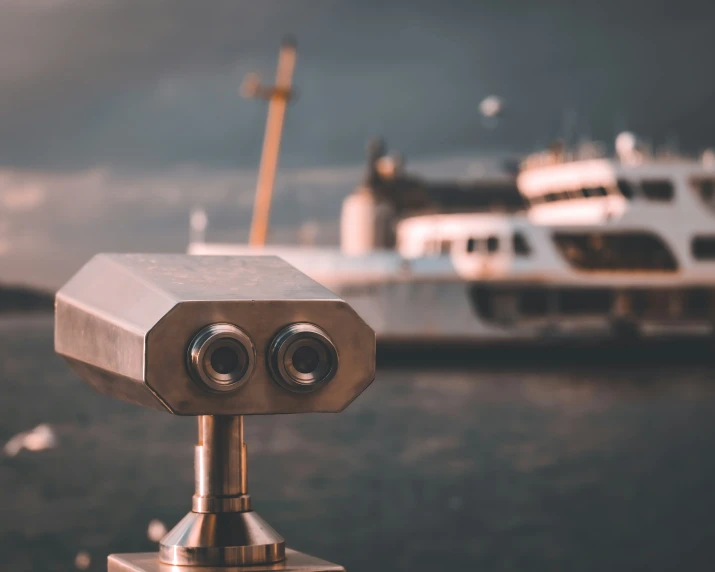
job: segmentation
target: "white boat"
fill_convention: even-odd
[[[553,153],[527,158],[516,182],[529,207],[521,211],[513,204],[503,212],[475,212],[496,181],[484,179],[471,186],[450,186],[451,193],[463,196],[444,209],[426,199],[427,189],[438,195],[445,187],[406,177],[378,153],[365,183],[344,201],[342,220],[342,248],[258,247],[238,244],[191,242],[190,254],[274,254],[282,257],[347,300],[375,330],[381,343],[475,343],[606,338],[624,334],[651,337],[679,335],[711,335],[715,321],[715,167],[707,160],[649,156],[635,150],[616,158],[566,157]],[[405,200],[411,188],[419,188],[421,195]]]

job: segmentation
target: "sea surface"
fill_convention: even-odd
[[[641,350],[637,357],[602,355],[599,350],[530,352],[514,349],[432,359],[426,351],[381,360],[375,383],[342,414],[248,418],[249,485],[256,509],[286,538],[289,546],[344,565],[350,572],[519,571],[629,571],[711,570],[715,568],[715,376],[707,348],[696,351],[688,345]],[[0,456],[0,548],[4,571],[72,571],[77,553],[84,551],[92,558],[87,570],[104,570],[108,553],[155,550],[147,535],[148,522],[157,518],[171,527],[189,510],[193,484],[192,451],[196,436],[196,421],[147,410],[99,396],[81,382],[53,353],[50,317],[0,319],[0,442],[47,422],[58,437],[56,448]]]

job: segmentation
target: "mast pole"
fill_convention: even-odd
[[[287,104],[292,97],[292,81],[297,55],[295,42],[291,40],[284,40],[280,50],[274,86],[262,86],[254,75],[247,78],[245,93],[249,97],[265,99],[269,101],[265,133],[258,175],[255,200],[249,240],[249,244],[257,246],[265,246],[268,231],[273,190],[278,163],[282,133]]]

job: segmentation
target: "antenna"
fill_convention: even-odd
[[[265,133],[258,175],[255,199],[249,241],[251,245],[261,246],[265,245],[268,230],[272,197],[279,156],[282,133],[287,104],[294,96],[292,81],[297,56],[296,43],[291,39],[285,39],[282,43],[279,55],[275,81],[275,85],[269,86],[263,85],[258,75],[253,73],[247,75],[241,86],[241,94],[245,97],[264,99],[269,102]]]
[[[190,216],[190,244],[205,243],[206,234],[206,230],[208,223],[208,218],[205,209],[198,207],[192,209]]]

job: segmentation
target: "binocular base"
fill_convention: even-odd
[[[217,567],[193,566],[182,566],[167,564],[160,562],[158,553],[138,553],[109,555],[107,572],[346,572],[344,567],[323,560],[291,549],[286,549],[286,559],[278,563],[262,565]]]

